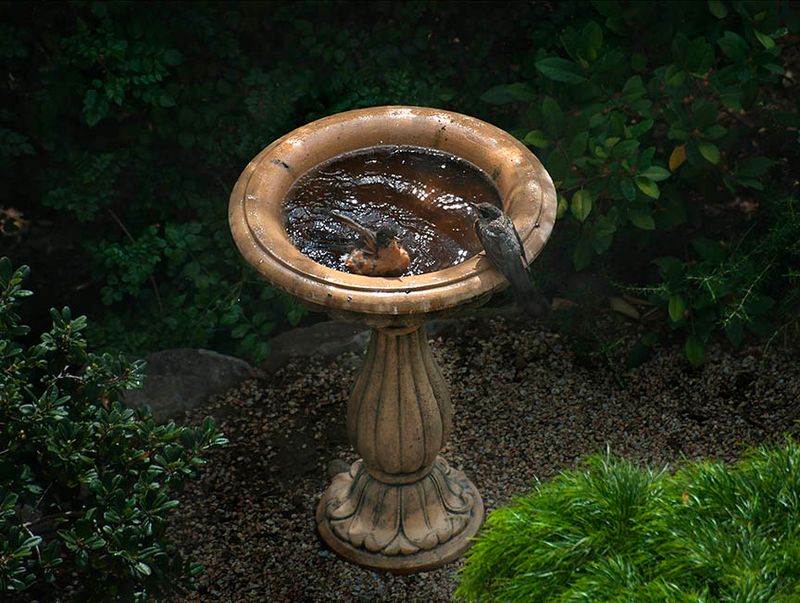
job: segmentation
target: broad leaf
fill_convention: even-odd
[[[685,302],[681,296],[676,294],[670,297],[668,305],[668,310],[670,318],[673,322],[677,322],[683,319],[686,308]]]
[[[704,344],[696,335],[692,334],[687,337],[685,344],[685,354],[690,363],[695,367],[701,366],[704,362],[705,351],[704,350]]]
[[[530,130],[525,136],[523,140],[524,143],[539,148],[546,148],[550,146],[551,142],[546,136],[544,132],[540,130]]]
[[[715,144],[708,142],[699,142],[697,146],[699,151],[704,158],[709,162],[715,165],[719,163],[720,157],[720,152],[718,148]]]
[[[670,172],[666,169],[659,166],[652,165],[639,174],[645,178],[647,178],[655,182],[662,181],[670,177]]]
[[[652,215],[651,209],[647,206],[636,205],[629,208],[628,215],[631,222],[637,227],[644,230],[655,230],[655,222]]]
[[[648,178],[641,176],[636,176],[634,180],[639,189],[646,195],[654,199],[658,199],[660,195],[660,192],[657,184]]]
[[[572,198],[570,208],[573,215],[581,222],[585,221],[592,209],[592,195],[588,190],[582,189],[573,194]]]
[[[730,31],[726,31],[722,38],[719,39],[718,44],[722,50],[727,56],[735,61],[741,62],[746,60],[749,54],[750,48],[746,41],[742,37],[735,33]]]
[[[583,74],[579,66],[571,61],[558,57],[549,57],[536,62],[536,67],[539,72],[549,79],[559,82],[574,84],[584,83],[587,79]]]

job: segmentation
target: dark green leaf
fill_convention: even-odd
[[[158,101],[159,106],[166,108],[172,107],[176,105],[176,101],[171,95],[165,92],[159,96]]]
[[[679,295],[675,294],[670,297],[668,305],[668,310],[670,318],[673,322],[677,322],[683,319],[686,306],[683,298]]]
[[[178,51],[174,49],[169,49],[164,53],[163,57],[166,64],[172,66],[176,66],[180,64],[184,61],[183,55]]]
[[[754,28],[753,32],[756,37],[765,49],[769,50],[775,46],[775,42],[773,38],[769,35],[761,32]]]
[[[247,323],[239,323],[231,332],[231,337],[238,339],[244,337],[249,330],[251,326]]]
[[[145,563],[140,561],[136,563],[135,568],[137,572],[145,576],[151,575],[152,571],[150,567]]]
[[[646,178],[655,182],[663,181],[670,177],[671,173],[665,168],[653,165],[652,165],[640,173],[640,176]]]
[[[736,347],[740,346],[743,340],[744,332],[743,324],[739,320],[733,319],[725,323],[724,328],[725,334],[732,345]]]
[[[654,199],[658,199],[660,195],[660,192],[657,184],[650,179],[642,176],[636,176],[634,180],[638,188],[646,195]]]
[[[638,228],[645,230],[655,230],[655,224],[650,206],[634,205],[628,209],[628,215],[631,222]]]
[[[109,108],[108,100],[98,91],[94,89],[90,89],[85,93],[83,110],[86,121],[89,126],[94,126],[107,115]]]
[[[647,132],[653,127],[654,123],[653,119],[647,119],[649,120],[644,120],[636,124],[632,124],[626,127],[626,131],[629,138],[637,139],[643,135]]]
[[[696,335],[692,334],[687,337],[685,344],[685,353],[687,358],[692,365],[692,366],[697,367],[701,366],[704,362],[705,350],[703,343]]]
[[[544,98],[542,106],[542,113],[545,120],[544,126],[546,131],[552,136],[559,136],[563,129],[564,115],[557,102],[551,97],[548,96]]]
[[[659,272],[662,278],[669,284],[675,284],[680,282],[683,276],[685,265],[677,258],[668,256],[655,259],[653,263],[659,267]]]
[[[592,195],[588,190],[582,189],[574,193],[570,205],[571,213],[581,222],[585,221],[592,209]]]
[[[552,178],[556,181],[562,180],[567,176],[569,164],[563,153],[559,148],[555,148],[550,153],[544,163]]]
[[[557,57],[549,57],[536,62],[536,69],[546,77],[554,81],[572,84],[579,84],[585,82],[586,78],[583,74],[580,67],[571,61]]]
[[[719,163],[720,157],[720,152],[717,146],[710,142],[703,141],[698,143],[697,146],[700,153],[707,161],[715,165]]]
[[[590,61],[596,60],[602,45],[603,39],[603,30],[596,22],[590,21],[584,28],[582,32],[582,36],[584,43],[585,51],[584,56]]]
[[[702,259],[716,264],[721,263],[725,258],[727,254],[720,242],[701,237],[697,237],[691,241],[692,246]]]
[[[753,157],[738,161],[736,168],[736,175],[740,177],[749,178],[757,178],[764,175],[772,165],[773,161],[766,157]]]
[[[577,134],[569,145],[568,154],[570,159],[573,160],[584,155],[589,137],[589,133],[585,131]]]
[[[523,140],[524,143],[539,148],[546,148],[550,146],[551,142],[546,136],[544,132],[540,130],[530,130],[525,136]]]
[[[616,231],[616,223],[613,215],[603,215],[598,218],[595,223],[593,229],[594,233],[592,245],[596,253],[601,254],[607,251],[610,247],[613,241],[614,235]]]
[[[531,101],[535,96],[533,90],[528,84],[522,83],[514,83],[512,84],[494,86],[481,95],[480,99],[486,103],[499,105],[506,104],[517,101]]]
[[[692,40],[687,48],[685,65],[687,70],[695,74],[703,74],[712,66],[714,58],[714,51],[712,46],[708,44],[704,37],[699,37]]]
[[[744,61],[748,58],[750,50],[749,46],[743,38],[734,32],[726,31],[723,36],[718,42],[721,49],[727,56],[735,61]]]
[[[684,82],[686,77],[686,73],[679,66],[675,65],[671,65],[667,70],[664,77],[665,81],[668,86],[675,87],[680,87]]]
[[[531,101],[536,97],[535,93],[531,86],[526,83],[517,82],[507,85],[507,90],[514,100],[519,101]]]
[[[638,140],[625,140],[614,146],[610,153],[613,158],[621,159],[630,157],[638,148],[640,144]]]
[[[722,1],[723,0],[708,0],[708,8],[712,15],[718,19],[722,19],[726,17],[728,13],[727,9]]]
[[[569,204],[567,200],[563,195],[559,194],[558,196],[557,211],[556,217],[560,219],[566,212],[569,207]]]
[[[727,129],[719,125],[715,124],[710,126],[703,131],[704,137],[711,139],[718,139],[722,137],[727,133]]]
[[[626,177],[622,177],[620,184],[620,188],[623,195],[627,200],[631,202],[635,200],[637,195],[636,191],[636,187],[634,183],[630,178]]]
[[[641,76],[637,75],[634,75],[627,80],[622,90],[624,98],[629,101],[635,100],[645,95],[646,91]]]
[[[692,110],[695,128],[703,129],[713,124],[716,120],[718,112],[718,108],[717,104],[708,101],[704,99],[699,99],[693,103]]]

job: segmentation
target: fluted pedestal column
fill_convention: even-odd
[[[335,552],[351,561],[370,568],[406,573],[431,569],[457,558],[469,547],[483,520],[483,504],[477,489],[462,472],[454,469],[438,454],[450,433],[452,410],[446,384],[430,352],[424,327],[373,330],[366,358],[348,404],[347,426],[349,438],[362,458],[351,466],[349,471],[336,475],[319,503],[316,517],[321,536]]]

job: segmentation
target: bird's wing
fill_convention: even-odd
[[[510,217],[506,216],[506,218],[510,223],[510,227],[513,231],[516,237],[516,239],[519,245],[519,252],[523,260],[525,269],[529,268],[528,267],[528,263],[526,255],[524,246],[519,234],[512,221]]]
[[[359,223],[351,218],[335,210],[330,210],[330,214],[338,220],[349,226],[363,237],[367,247],[371,250],[377,250],[377,241],[375,232]]]
[[[521,262],[525,257],[519,236],[509,219],[507,222],[501,220],[486,224],[479,223],[476,228],[478,231],[478,236],[487,252],[495,257],[512,258],[516,258],[522,268],[528,265]],[[513,231],[513,238],[509,235]]]
[[[497,270],[501,272],[510,283],[513,291],[518,300],[524,301],[532,291],[532,286],[528,278],[526,266],[522,264],[523,252],[520,248],[518,236],[512,235],[508,224],[498,220],[491,223],[479,223],[476,228],[479,237],[486,251],[487,257]]]

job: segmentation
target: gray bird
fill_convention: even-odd
[[[528,263],[522,242],[511,219],[497,206],[485,202],[477,205],[478,217],[475,223],[476,233],[486,252],[486,256],[493,266],[503,274],[510,284],[516,303],[521,309],[537,314],[543,314],[545,303],[535,291],[527,272]]]

